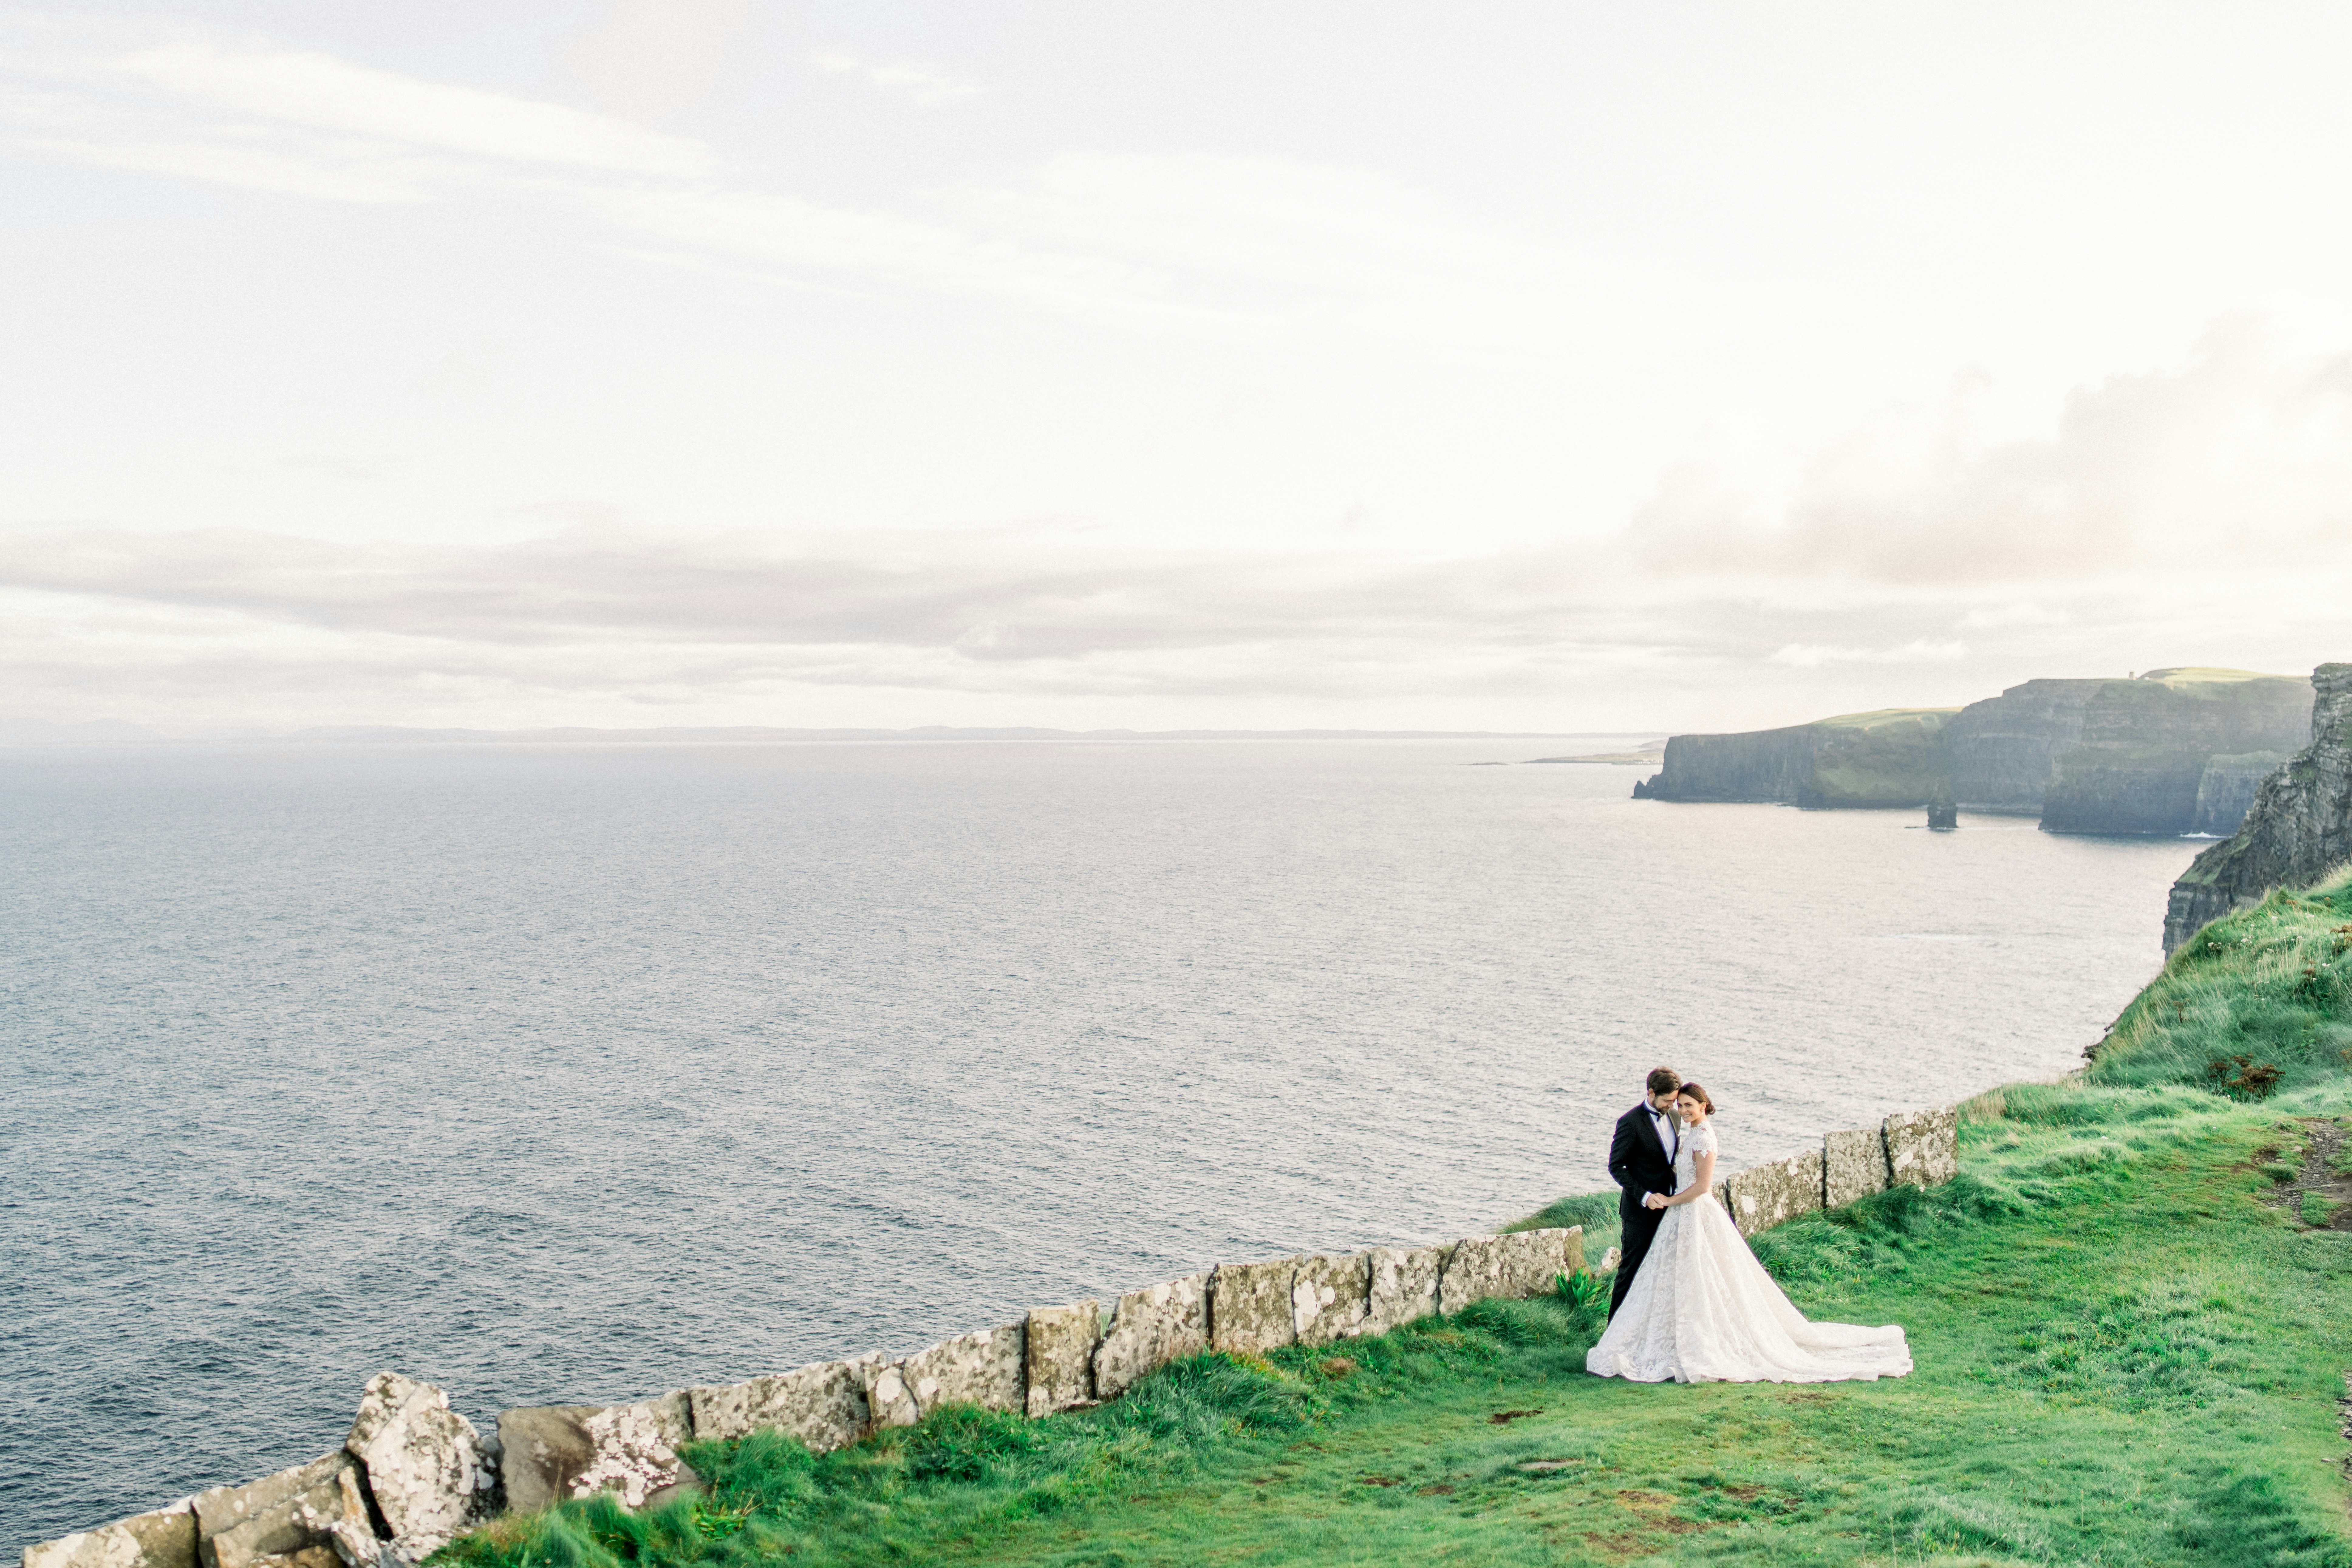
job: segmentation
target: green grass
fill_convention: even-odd
[[[1924,730],[1931,734],[1961,710],[1957,707],[1938,708],[1895,708],[1838,715],[1814,721],[1822,727],[1857,731]]]
[[[2274,892],[2260,905],[2217,921],[2180,945],[2158,978],[2123,1012],[2087,1074],[2094,1082],[2121,1085],[2199,1084],[2256,1099],[2263,1090],[2248,1084],[2267,1068],[2277,1074],[2272,1092],[2339,1081],[2352,1064],[2352,870],[2305,892]]]
[[[2308,1159],[2312,1118],[2351,1125],[2352,876],[2218,922],[2181,950],[2118,1021],[2084,1081],[2005,1087],[1962,1108],[1959,1177],[1937,1190],[1900,1189],[1759,1237],[1757,1252],[1811,1316],[1906,1327],[1917,1365],[1911,1377],[1870,1384],[1635,1386],[1583,1373],[1594,1316],[1565,1300],[1486,1303],[1374,1340],[1252,1359],[1207,1354],[1161,1370],[1116,1404],[1036,1422],[960,1408],[822,1457],[774,1434],[688,1447],[709,1495],[632,1517],[606,1498],[499,1522],[445,1549],[452,1568],[748,1568],[754,1563],[1129,1564],[2159,1564],[2352,1568],[2339,1400],[2352,1359],[2352,1234],[2325,1230],[2328,1200],[2281,1194]],[[1564,1198],[1515,1226],[1585,1224],[1595,1260],[1615,1235],[1614,1194]]]
[[[2262,1166],[2297,1157],[2305,1117],[2352,1110],[2342,1081],[2289,1090],[2260,1106],[2174,1085],[2020,1086],[1978,1102],[1962,1126],[1962,1175],[1935,1191],[1904,1189],[1759,1237],[1757,1250],[1812,1316],[1906,1326],[1918,1366],[1912,1377],[1874,1384],[1634,1386],[1582,1373],[1594,1323],[1564,1301],[1487,1303],[1372,1341],[1250,1360],[1207,1355],[1165,1369],[1114,1405],[1037,1422],[956,1409],[829,1456],[772,1436],[689,1447],[710,1497],[632,1517],[605,1499],[499,1523],[447,1549],[474,1568],[582,1568],[756,1563],[1855,1563],[2347,1564],[2337,1400],[2352,1357],[2352,1237],[2313,1229],[2260,1200],[2276,1189]]]

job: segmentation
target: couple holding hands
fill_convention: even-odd
[[[1648,1074],[1644,1100],[1618,1119],[1607,1166],[1620,1188],[1621,1252],[1607,1329],[1586,1357],[1589,1373],[1633,1380],[1822,1382],[1904,1375],[1913,1368],[1903,1329],[1809,1321],[1795,1309],[1751,1251],[1722,1202],[1714,1195],[1718,1147],[1708,1091],[1660,1067]]]

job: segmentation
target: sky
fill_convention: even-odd
[[[128,721],[184,733],[327,724],[1244,727],[1651,731],[1750,728],[1881,706],[1966,703],[2021,680],[2198,664],[2294,672],[2352,655],[2352,10],[2319,5],[1732,4],[792,4],[758,0],[373,5],[227,0],[137,6],[0,7],[0,717]]]

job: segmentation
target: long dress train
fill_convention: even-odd
[[[1904,1375],[1913,1369],[1903,1329],[1810,1321],[1800,1313],[1759,1261],[1718,1198],[1711,1195],[1669,1208],[1621,1307],[1586,1360],[1591,1373],[1633,1380],[1824,1382]],[[1690,1185],[1697,1153],[1717,1148],[1712,1126],[1686,1131],[1675,1162],[1678,1193]]]

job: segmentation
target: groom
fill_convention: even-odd
[[[1645,1207],[1643,1199],[1650,1193],[1671,1194],[1675,1185],[1674,1162],[1678,1150],[1679,1121],[1673,1109],[1681,1080],[1673,1068],[1659,1067],[1647,1074],[1645,1100],[1626,1111],[1616,1122],[1608,1161],[1608,1172],[1620,1186],[1621,1257],[1609,1310],[1612,1319],[1622,1302],[1659,1227],[1664,1211]]]

